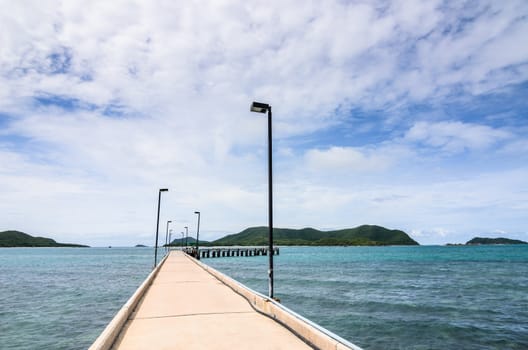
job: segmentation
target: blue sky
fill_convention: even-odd
[[[528,240],[528,45],[527,1],[280,1],[225,1],[157,4],[139,1],[73,1],[5,2],[0,21],[0,230],[15,229],[56,239],[103,246],[153,244],[158,188],[169,187],[162,204],[162,223],[171,220],[175,235],[188,226],[195,231],[195,209],[202,212],[201,238],[212,239],[267,222],[266,119],[248,111],[252,100],[271,103],[274,113],[275,224],[279,227],[334,229],[372,223],[404,230],[423,245],[466,241],[475,236],[500,236]]]

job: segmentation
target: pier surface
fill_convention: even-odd
[[[313,349],[292,332],[269,317],[257,312],[245,298],[235,292],[180,251],[172,251],[143,297],[129,317],[111,349],[237,349],[241,348],[262,349]]]

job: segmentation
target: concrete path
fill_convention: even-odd
[[[152,284],[125,325],[112,349],[245,349],[312,349],[288,330],[273,320],[256,312],[246,300],[178,251],[173,251],[165,262]]]

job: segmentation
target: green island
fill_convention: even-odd
[[[355,228],[330,231],[322,231],[311,228],[296,229],[276,228],[273,229],[273,239],[275,245],[291,246],[292,245],[315,246],[375,246],[398,245],[420,245],[402,230],[391,230],[380,226],[372,225],[363,225]],[[200,241],[200,245],[209,246],[231,246],[235,245],[246,246],[262,246],[268,244],[268,227],[253,227],[248,228],[237,234],[232,234],[211,242],[204,242]]]
[[[504,238],[489,238],[475,237],[466,243],[466,245],[495,245],[499,244],[500,245],[521,244],[528,244],[528,242],[523,241],[519,240]]]
[[[173,239],[171,243],[170,242],[170,246],[181,246],[182,244],[185,245],[186,239],[186,238],[180,238],[176,239]],[[187,243],[190,247],[191,246],[196,244],[196,239],[190,236],[188,237],[187,237]],[[200,245],[212,245],[212,242],[204,241],[200,240]]]
[[[85,245],[63,243],[59,243],[54,240],[49,238],[39,237],[35,237],[25,233],[18,231],[11,230],[7,231],[0,232],[0,247],[89,247]]]

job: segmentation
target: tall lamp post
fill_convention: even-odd
[[[188,243],[188,227],[186,226],[184,227],[186,231],[185,242],[185,246],[187,249]]]
[[[168,246],[167,248],[168,240],[169,224],[173,221],[169,220],[167,221],[166,230],[165,247],[166,252],[168,248]]]
[[[198,215],[197,230],[196,247],[196,259],[198,260],[200,259],[199,250],[199,238],[200,220],[200,212],[198,211],[193,212]]]
[[[257,102],[253,102],[250,109],[252,112],[263,113],[267,112],[268,116],[268,198],[269,238],[269,268],[268,272],[269,276],[269,297],[273,299],[274,293],[273,262],[273,205],[272,182],[272,107],[268,104]]]
[[[174,230],[170,229],[169,231],[169,235],[168,248],[170,251],[170,247],[172,243],[172,231]]]
[[[155,250],[155,255],[154,268],[156,267],[157,263],[157,256],[158,242],[159,224],[160,210],[161,194],[162,192],[166,192],[169,190],[165,188],[162,189],[159,189],[158,207],[157,214],[157,224],[156,231]]]
[[[181,240],[181,248],[183,252],[184,242],[184,232],[181,232],[182,237]]]

